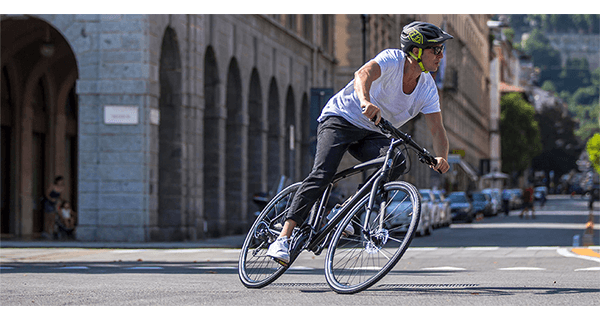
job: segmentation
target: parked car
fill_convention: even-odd
[[[412,218],[411,214],[413,209],[411,202],[401,199],[394,198],[387,206],[387,214],[393,215],[389,221],[389,228],[391,232],[395,233],[399,233],[406,232],[408,228],[410,222]]]
[[[436,203],[438,208],[437,209],[438,216],[436,219],[436,223],[434,223],[434,227],[440,228],[438,227],[450,226],[452,222],[452,218],[450,210],[450,202],[447,200],[442,192],[438,190],[433,191],[434,195],[434,203]]]
[[[387,206],[387,214],[392,215],[388,226],[391,232],[398,233],[406,232],[409,224],[412,218],[411,214],[413,209],[410,201],[400,198],[393,198]],[[431,207],[432,201],[421,199],[421,218],[416,230],[417,235],[423,236],[431,234],[432,230],[431,219],[432,205]],[[420,198],[423,198],[422,194]]]
[[[419,224],[418,231],[421,236],[429,235],[432,233],[436,215],[437,205],[433,202],[434,196],[430,189],[422,189],[419,190],[421,197],[421,218]]]
[[[500,190],[501,189],[485,189],[481,192],[490,196],[492,204],[492,215],[496,215],[503,210],[502,194]]]
[[[489,195],[482,192],[473,192],[471,196],[472,200],[473,211],[476,215],[481,213],[485,216],[492,216],[492,207],[491,198]]]
[[[523,204],[522,199],[522,191],[519,189],[504,189],[503,192],[503,198],[508,198],[509,202],[509,206],[510,210],[521,209]]]
[[[470,224],[473,221],[474,217],[473,209],[472,205],[465,192],[451,192],[447,198],[450,202],[450,209],[453,221],[459,220],[463,220]]]
[[[544,186],[539,186],[534,188],[534,196],[535,200],[541,200],[542,198],[543,197],[548,195],[548,188]]]

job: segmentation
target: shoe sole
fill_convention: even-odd
[[[273,260],[279,264],[284,267],[289,267],[289,261],[287,262],[283,260],[273,257],[271,257]]]

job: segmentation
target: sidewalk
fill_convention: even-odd
[[[236,235],[195,241],[177,242],[146,242],[142,243],[124,242],[93,242],[71,241],[44,241],[40,240],[32,241],[6,240],[0,241],[0,248],[118,248],[131,249],[135,248],[148,249],[167,249],[190,248],[241,248],[246,235]]]

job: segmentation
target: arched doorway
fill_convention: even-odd
[[[310,127],[310,107],[307,93],[302,94],[301,108],[300,127],[301,137],[302,145],[301,143],[300,172],[300,178],[306,177],[309,173],[312,167],[314,160],[312,155],[310,151],[311,142],[310,140],[311,136]]]
[[[204,62],[204,96],[205,100],[204,121],[204,157],[203,162],[204,168],[203,173],[204,177],[203,181],[204,199],[204,213],[205,231],[208,236],[213,237],[217,237],[221,235],[225,232],[222,214],[224,206],[222,196],[224,192],[224,183],[221,181],[224,176],[224,152],[220,152],[224,144],[224,121],[219,105],[221,101],[219,87],[219,76],[216,57],[214,50],[209,46],[206,51]]]
[[[77,211],[77,135],[78,130],[77,119],[78,99],[75,93],[75,82],[78,77],[77,63],[72,48],[60,32],[47,22],[31,16],[12,16],[3,18],[0,24],[1,30],[2,110],[2,233],[15,237],[34,238],[42,236],[51,237],[53,232],[53,217],[43,214],[41,198],[56,176],[63,176],[65,180],[65,187],[60,197],[72,203],[73,208]]]
[[[267,168],[268,176],[268,188],[274,188],[278,183],[282,173],[281,166],[282,157],[281,156],[281,137],[281,122],[279,98],[279,94],[275,78],[272,78],[269,88],[268,105],[268,147],[267,158],[268,170]]]
[[[245,185],[247,170],[245,161],[246,157],[247,133],[248,127],[245,109],[242,102],[242,87],[239,67],[236,59],[232,58],[228,69],[225,104],[227,108],[225,158],[226,163],[225,184],[225,210],[227,217],[227,231],[230,235],[244,232],[246,221],[246,187]]]
[[[255,67],[252,71],[249,85],[248,104],[249,121],[248,136],[248,191],[247,193],[250,198],[256,193],[266,191],[266,185],[262,172],[266,172],[265,163],[265,149],[266,133],[264,123],[264,117],[262,95],[262,91],[258,72]],[[253,212],[260,209],[249,200],[249,212]]]
[[[185,237],[182,230],[184,222],[182,192],[183,183],[182,134],[182,117],[181,113],[182,103],[181,87],[182,83],[180,53],[176,33],[172,28],[167,27],[164,34],[161,49],[159,73],[160,92],[159,107],[161,118],[159,129],[158,170],[158,234],[154,234],[154,240],[167,241],[182,241]]]
[[[297,150],[296,146],[297,136],[297,131],[296,122],[294,93],[292,87],[290,86],[287,91],[286,98],[286,108],[284,134],[285,140],[284,138],[285,167],[284,174],[293,181],[297,181],[296,163],[295,157]]]

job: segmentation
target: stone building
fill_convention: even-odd
[[[295,180],[306,173],[312,163],[310,156],[311,101],[318,101],[319,89],[332,90],[334,70],[334,16],[327,15],[78,15],[1,15],[2,127],[2,235],[21,238],[36,237],[52,223],[44,220],[39,200],[56,175],[65,176],[67,184],[61,197],[72,202],[78,214],[77,239],[94,241],[178,241],[240,233],[252,222],[254,208],[250,194],[272,188],[283,174]]]
[[[339,90],[351,80],[354,72],[364,63],[386,48],[400,48],[400,36],[403,26],[415,20],[429,22],[439,26],[454,36],[454,40],[446,41],[445,64],[435,77],[438,84],[442,113],[450,144],[450,151],[456,153],[451,157],[452,169],[448,174],[441,175],[420,164],[413,154],[411,171],[403,178],[421,188],[443,188],[448,191],[472,189],[476,187],[477,176],[489,172],[489,160],[491,156],[490,141],[490,57],[491,47],[487,22],[493,15],[415,14],[404,14],[400,15],[336,15],[336,57],[339,62],[336,69],[335,90]],[[406,124],[401,130],[410,133],[416,141],[428,150],[433,150],[433,144],[424,119],[418,116]],[[353,164],[353,159],[346,157],[346,165]]]

